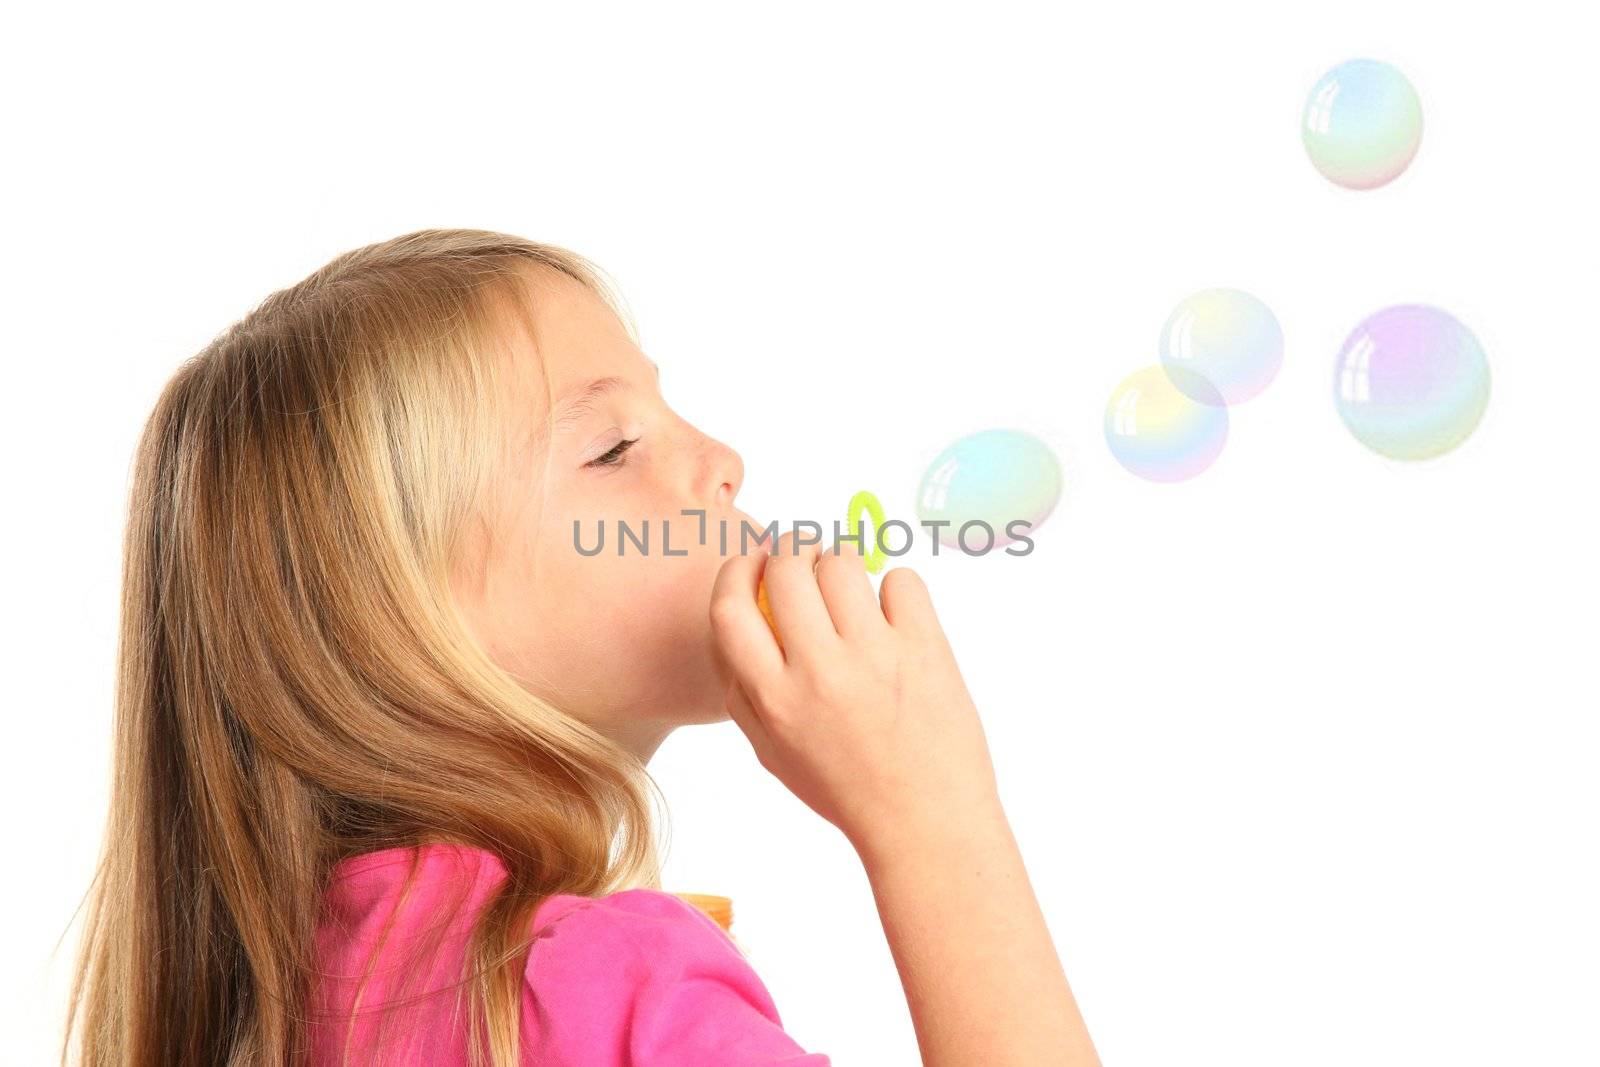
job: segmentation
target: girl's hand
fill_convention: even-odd
[[[839,828],[858,850],[883,834],[965,818],[1000,806],[995,774],[981,723],[920,575],[902,566],[884,573],[879,608],[857,546],[851,541],[837,551],[812,544],[796,548],[793,532],[780,537],[775,555],[767,550],[726,560],[719,571],[711,597],[710,620],[717,647],[731,668],[727,710],[752,744],[760,764],[817,813]],[[782,650],[756,604],[763,572]]]

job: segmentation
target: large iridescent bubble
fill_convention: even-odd
[[[916,492],[916,509],[919,520],[948,522],[936,531],[940,543],[976,554],[990,547],[999,548],[1030,535],[1055,506],[1062,488],[1062,470],[1051,448],[1036,435],[1012,429],[991,429],[964,436],[946,448],[931,462]],[[988,531],[977,525],[962,534],[963,525],[976,522],[987,524]]]
[[[1313,87],[1306,100],[1302,122],[1302,140],[1313,165],[1332,182],[1347,188],[1362,190],[1381,186],[1393,180],[1410,164],[1419,147],[1423,124],[1421,103],[1409,80],[1391,64],[1359,57],[1342,63],[1325,73]]]
[[[1206,469],[1219,455],[1227,439],[1229,418],[1224,400],[1207,379],[1183,367],[1156,364],[1137,371],[1125,378],[1112,393],[1106,408],[1104,433],[1112,454],[1128,471],[1153,482],[1174,482],[1188,479]]]
[[[1209,404],[1220,395],[1220,400],[1231,405],[1251,398],[1267,386],[1277,374],[1283,358],[1284,337],[1276,316],[1261,300],[1246,292],[1229,288],[1215,288],[1198,291],[1177,305],[1161,331],[1160,356],[1163,367],[1192,370],[1215,388],[1185,390],[1186,376],[1177,376],[1173,382],[1194,400]]]
[[[1451,314],[1425,304],[1391,306],[1372,314],[1355,328],[1339,351],[1334,368],[1333,389],[1338,412],[1355,437],[1374,451],[1395,459],[1412,460],[1433,458],[1456,447],[1474,431],[1486,408],[1490,390],[1490,372],[1485,354],[1474,334]]]

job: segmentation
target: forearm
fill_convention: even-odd
[[[975,810],[958,821],[888,828],[858,847],[912,1014],[924,1067],[1038,1067],[1041,1063],[1068,1067],[1099,1067],[1100,1063],[1071,992],[1004,811],[996,799],[992,809]]]

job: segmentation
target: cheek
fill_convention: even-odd
[[[657,557],[635,559],[626,581],[622,583],[624,603],[639,610],[643,617],[639,620],[641,625],[681,630],[681,620],[690,617],[697,608],[708,615],[710,584],[702,561],[694,557],[665,558]]]
[[[701,550],[686,556],[638,558],[632,560],[629,578],[625,583],[619,610],[633,614],[629,625],[636,640],[658,652],[682,660],[691,653],[691,647],[710,642],[709,606],[712,588],[721,559],[715,553]]]
[[[615,516],[585,515],[580,521],[582,547],[592,551],[597,543],[599,522],[604,519],[604,545],[598,554],[585,556],[573,545],[572,518],[547,523],[540,532],[539,577],[533,583],[537,601],[552,608],[560,606],[565,617],[602,629],[612,647],[630,647],[656,665],[662,655],[684,656],[685,642],[710,640],[709,606],[712,587],[724,557],[718,554],[714,525],[708,531],[706,546],[698,544],[694,522],[671,524],[671,555],[665,555],[659,522],[651,521],[647,552],[643,553],[630,539],[619,556]]]

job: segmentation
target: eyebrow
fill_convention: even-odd
[[[551,424],[552,430],[558,432],[561,426],[574,421],[584,413],[590,401],[615,390],[630,388],[630,383],[624,378],[613,375],[595,379],[580,391],[570,395],[559,403],[556,409],[559,414],[553,418]],[[655,369],[658,381],[660,376],[660,365],[651,359],[651,364]]]

